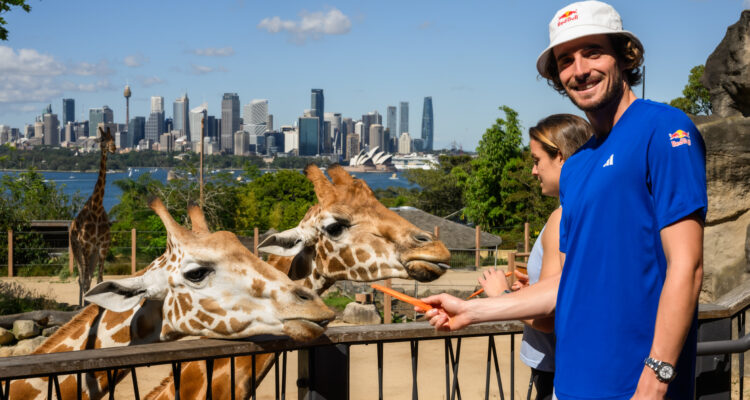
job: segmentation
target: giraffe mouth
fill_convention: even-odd
[[[293,318],[284,320],[284,333],[296,341],[308,341],[316,338],[322,334],[325,331],[327,324],[331,321],[327,319],[318,321],[301,318]]]
[[[425,282],[433,281],[445,273],[446,269],[450,269],[450,265],[440,262],[436,263],[425,260],[413,260],[406,263],[405,265],[407,273],[410,277],[418,281]]]

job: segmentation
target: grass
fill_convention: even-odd
[[[335,291],[330,293],[323,298],[324,303],[329,307],[334,308],[340,311],[344,310],[348,303],[355,301],[349,297],[344,295],[337,291]]]
[[[0,315],[6,315],[26,312],[38,310],[54,310],[69,311],[73,309],[72,307],[58,303],[53,300],[33,292],[15,282],[4,282],[0,281]]]

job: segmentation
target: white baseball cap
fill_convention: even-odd
[[[554,46],[582,37],[600,34],[617,34],[627,36],[643,51],[643,47],[640,41],[633,33],[623,30],[621,18],[615,9],[608,4],[598,1],[584,1],[571,4],[557,11],[549,24],[550,45],[539,55],[537,62],[537,70],[542,76],[547,78],[545,68]]]

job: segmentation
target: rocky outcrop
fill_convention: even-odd
[[[354,302],[350,302],[345,308],[342,319],[346,323],[363,325],[380,324],[381,322],[381,318],[375,305],[373,304],[361,304]]]
[[[724,118],[715,115],[708,117],[692,117],[702,135],[706,144],[706,166],[708,197],[708,212],[704,237],[704,283],[701,301],[709,302],[729,291],[746,278],[745,244],[750,223],[750,119],[739,116]]]
[[[709,90],[714,114],[723,117],[739,116],[750,117],[750,10],[744,10],[738,22],[727,29],[727,33],[722,41],[708,58],[705,65],[705,70],[702,80],[703,85]]]

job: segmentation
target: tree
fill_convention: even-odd
[[[699,65],[692,68],[688,78],[688,82],[685,86],[682,92],[683,96],[673,99],[669,104],[687,113],[695,115],[701,114],[710,115],[712,112],[712,107],[709,90],[702,85],[701,80],[705,70],[705,65]]]
[[[250,230],[257,226],[262,232],[272,227],[278,231],[295,227],[304,216],[310,206],[316,203],[316,198],[313,185],[303,174],[295,170],[281,170],[264,174],[237,189],[237,205],[233,213],[236,230]]]
[[[523,240],[523,223],[529,222],[532,237],[540,232],[550,214],[558,205],[558,199],[542,195],[539,182],[532,174],[533,161],[530,150],[525,148],[521,157],[517,157],[508,161],[503,169],[500,185],[502,203],[500,209],[500,213],[507,228],[503,230],[503,239],[507,242],[517,242]]]
[[[21,7],[26,13],[30,12],[31,8],[27,3],[26,5],[26,0],[0,0],[0,40],[7,41],[8,39],[8,30],[4,27],[7,22],[2,16],[3,13],[10,11],[13,6],[17,7]]]
[[[504,227],[507,215],[503,213],[502,206],[503,202],[501,184],[504,168],[510,160],[521,156],[521,145],[522,135],[517,112],[506,106],[499,107],[505,114],[505,119],[498,118],[494,124],[486,130],[477,148],[478,157],[472,162],[472,172],[466,182],[465,196],[466,204],[464,213],[470,219],[487,230],[498,231]]]

